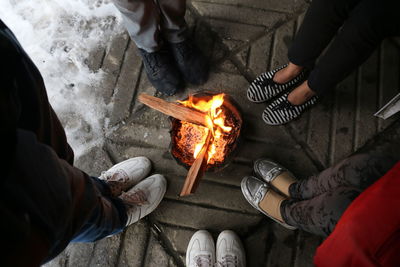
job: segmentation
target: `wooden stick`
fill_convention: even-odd
[[[203,175],[205,171],[207,163],[207,153],[209,145],[211,140],[212,134],[210,130],[209,129],[206,141],[203,146],[200,152],[189,170],[189,171],[185,180],[185,182],[181,191],[180,196],[186,196],[195,192],[196,189],[199,181]]]
[[[169,102],[159,98],[142,93],[138,98],[140,102],[156,110],[180,120],[202,125],[207,127],[207,116],[205,113],[174,103]]]

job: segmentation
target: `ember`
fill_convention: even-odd
[[[179,196],[185,196],[194,193],[205,170],[217,170],[226,165],[228,158],[236,147],[242,124],[242,120],[239,112],[227,95],[223,94],[209,94],[203,93],[191,96],[185,101],[177,101],[181,104],[172,103],[150,95],[144,94],[139,95],[139,100],[146,105],[172,117],[171,144],[171,153],[178,162],[188,168],[190,167],[181,192]]]
[[[206,169],[216,169],[223,166],[227,158],[236,146],[236,142],[240,132],[241,124],[240,116],[236,109],[228,102],[224,100],[228,97],[224,94],[198,96],[200,95],[191,96],[185,101],[177,101],[182,105],[207,113],[207,127],[202,126],[188,122],[173,119],[173,128],[171,132],[172,142],[172,153],[175,158],[187,167],[192,165],[205,143],[209,132],[211,132],[211,139],[207,149],[207,156],[206,154],[207,164]]]

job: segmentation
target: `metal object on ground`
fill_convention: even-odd
[[[384,119],[386,119],[390,117],[396,113],[400,111],[400,92],[383,107],[377,112],[373,115],[375,116]]]

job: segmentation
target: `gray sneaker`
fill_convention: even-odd
[[[217,240],[216,249],[216,253],[217,267],[246,267],[246,259],[244,249],[240,239],[234,232],[229,230],[224,230],[226,231],[221,232]]]
[[[281,220],[277,219],[277,215],[281,216],[280,209],[280,204],[285,198],[272,190],[268,184],[252,176],[248,176],[243,179],[241,183],[241,189],[244,196],[249,203],[256,209],[268,217],[286,228],[291,230],[295,230],[297,228],[287,224]],[[263,210],[260,205],[263,200],[268,193],[268,203],[264,206]]]
[[[115,197],[119,196],[122,192],[127,190],[139,182],[148,175],[151,169],[151,162],[148,158],[140,156],[142,157],[135,157],[121,162],[111,167],[108,171],[102,172],[99,178],[105,181],[109,186],[111,191],[111,194]]]
[[[120,198],[127,207],[127,214],[128,218],[127,220],[126,227],[136,222],[150,213],[158,206],[162,199],[166,191],[166,187],[167,183],[165,178],[159,174],[154,174],[139,183],[127,192],[121,194]]]

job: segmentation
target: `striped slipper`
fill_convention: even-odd
[[[286,93],[281,96],[272,102],[264,111],[262,115],[264,122],[270,125],[281,125],[291,121],[295,119],[301,115],[306,109],[314,105],[318,101],[318,96],[314,96],[307,101],[301,105],[292,105],[287,99],[289,93]]]
[[[252,102],[259,103],[264,102],[287,90],[294,88],[301,83],[307,78],[308,71],[304,69],[300,74],[288,82],[287,83],[279,84],[273,81],[273,78],[276,72],[286,67],[288,64],[284,65],[271,71],[262,74],[255,79],[250,85],[247,91],[247,95],[248,99]]]

